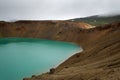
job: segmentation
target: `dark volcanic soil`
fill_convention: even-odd
[[[83,52],[79,53],[77,53],[64,62],[56,68],[51,70],[50,72],[41,75],[35,76],[35,75],[30,78],[24,78],[24,80],[120,80],[120,34],[120,22],[107,25],[89,29],[91,26],[86,28],[86,27],[81,26],[80,23],[64,21],[60,21],[52,22],[54,21],[42,22],[29,22],[19,21],[21,22],[9,23],[1,22],[0,25],[0,36],[3,37],[25,37],[42,38],[56,40],[72,42],[76,43],[82,46],[84,50]],[[84,23],[84,25],[88,25],[89,24]]]

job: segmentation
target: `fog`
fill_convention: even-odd
[[[119,14],[120,13],[120,9],[119,4],[120,4],[120,0],[0,0],[0,20],[61,20],[75,18],[84,17],[93,15],[104,14],[111,14],[115,13]]]

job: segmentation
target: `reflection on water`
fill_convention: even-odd
[[[29,77],[34,74],[41,74],[43,72],[47,71],[51,68],[54,67],[62,62],[74,53],[80,51],[80,47],[76,45],[71,43],[61,42],[47,40],[41,39],[32,39],[26,38],[28,39],[22,38],[1,38],[0,41],[0,80],[22,80],[23,77]]]

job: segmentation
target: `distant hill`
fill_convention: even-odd
[[[69,20],[76,21],[82,21],[90,24],[95,26],[99,26],[107,24],[114,22],[119,22],[120,20],[120,15],[104,16],[96,15],[94,16],[93,16],[82,18],[77,18],[71,19]]]

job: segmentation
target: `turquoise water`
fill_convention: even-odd
[[[25,77],[29,77],[34,74],[37,75],[47,71],[49,71],[49,69],[55,67],[61,63],[76,52],[79,52],[81,50],[80,47],[75,44],[63,42],[54,41],[41,39],[37,39],[23,38],[0,38],[0,80],[21,80]]]

